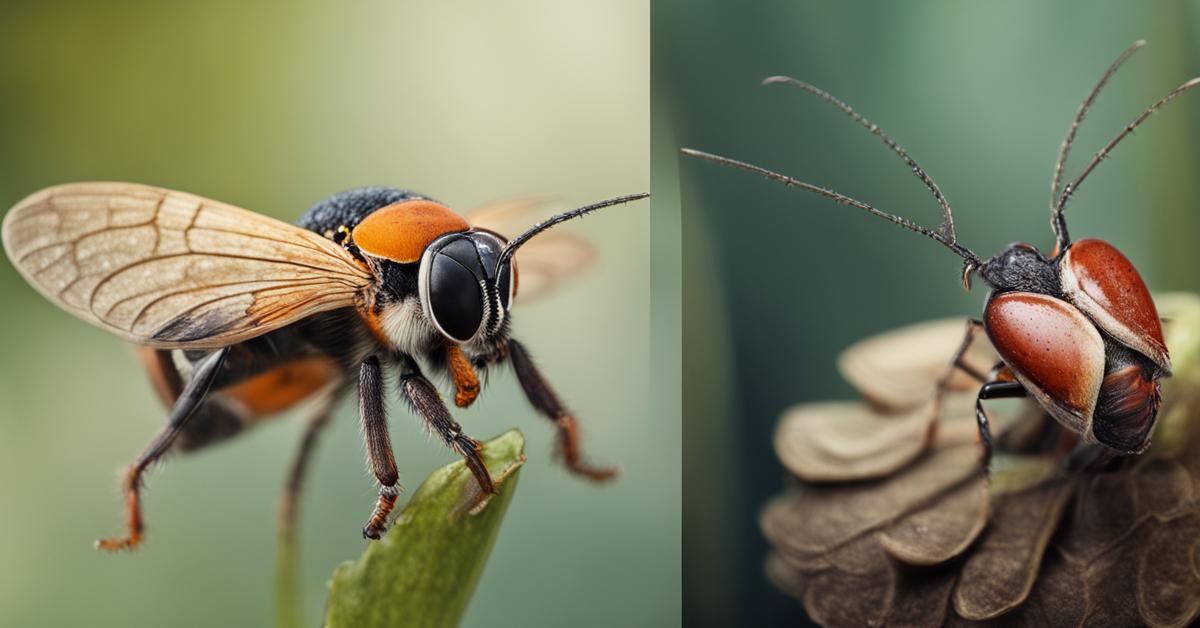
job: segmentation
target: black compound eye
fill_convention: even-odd
[[[455,340],[463,342],[470,340],[476,334],[483,322],[484,310],[484,298],[479,283],[479,279],[468,268],[445,252],[435,253],[431,261],[429,276],[429,290],[428,294],[430,311],[436,323],[444,333]]]

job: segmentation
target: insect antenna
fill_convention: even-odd
[[[942,244],[965,260],[964,279],[965,285],[967,275],[982,263],[979,257],[969,249],[957,243],[956,238],[941,231],[926,228],[902,217],[882,211],[866,203],[824,188],[745,162],[689,148],[684,148],[680,151],[687,155],[751,172],[781,183],[789,187],[795,187],[824,196],[840,204],[857,208],[896,224],[904,228],[926,236]]]
[[[1062,143],[1053,173],[1051,188],[1050,208],[1052,212],[1052,223],[1060,251],[1068,241],[1065,222],[1062,217],[1062,213],[1058,208],[1060,197],[1060,188],[1067,158],[1078,130],[1086,114],[1095,101],[1102,89],[1123,63],[1145,44],[1145,40],[1137,40],[1120,54],[1112,64],[1108,67],[1080,106]]]
[[[497,276],[499,276],[499,269],[503,267],[505,263],[510,261],[518,249],[536,235],[558,224],[584,215],[603,208],[626,203],[649,197],[649,193],[639,193],[616,197],[585,206],[555,215],[534,225],[523,233],[509,241],[499,256],[497,264]]]
[[[1065,186],[1055,208],[1056,215],[1061,215],[1070,199],[1090,173],[1108,156],[1115,146],[1134,131],[1138,126],[1159,109],[1179,96],[1195,87],[1200,85],[1200,76],[1187,81],[1174,89],[1142,112],[1129,123],[1111,140],[1097,152],[1076,178]]]
[[[763,81],[764,85],[783,84],[795,87],[817,96],[842,111],[857,123],[879,138],[906,163],[932,194],[942,211],[943,220],[937,229],[930,229],[899,216],[882,211],[866,203],[824,188],[748,163],[689,148],[681,149],[684,154],[755,173],[790,187],[795,187],[824,196],[840,204],[860,209],[939,242],[964,259],[964,265],[962,275],[964,287],[969,288],[969,279],[972,272],[982,264],[981,260],[973,251],[958,243],[950,204],[936,184],[904,149],[888,136],[880,127],[853,110],[850,106],[826,91],[794,78],[783,76],[772,76]]]
[[[922,181],[938,203],[943,213],[943,221],[937,230],[947,236],[949,240],[956,240],[956,236],[951,207],[938,186],[903,148],[886,134],[879,126],[869,121],[847,104],[826,91],[794,78],[783,76],[773,76],[762,80],[763,85],[781,84],[791,86],[805,91],[818,97],[842,111],[854,121],[878,137],[911,168],[912,172]]]

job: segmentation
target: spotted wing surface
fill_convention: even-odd
[[[515,299],[519,302],[528,302],[552,293],[554,288],[589,269],[597,257],[594,247],[579,236],[561,228],[544,232],[524,244],[516,253],[517,287]],[[473,226],[494,232],[510,240],[552,213],[547,210],[549,198],[522,198],[494,202],[472,210],[465,216]]]
[[[130,183],[70,183],[45,189],[20,201],[3,219],[2,238],[7,254],[23,277],[47,298],[73,314],[133,342],[164,348],[216,348],[246,340],[320,312],[356,305],[371,277],[368,269],[333,242],[307,230],[227,204],[178,191]]]

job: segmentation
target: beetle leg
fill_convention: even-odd
[[[448,447],[463,457],[467,466],[474,475],[482,492],[487,495],[495,492],[493,481],[480,455],[482,444],[464,434],[461,426],[451,415],[442,401],[436,388],[417,369],[401,376],[401,391],[410,406],[444,442]]]
[[[981,455],[981,466],[985,471],[989,468],[993,450],[993,440],[990,429],[990,423],[983,406],[982,401],[990,399],[1015,398],[1025,397],[1028,393],[1018,381],[1002,381],[998,380],[985,383],[980,389],[976,399],[975,410],[982,450]]]
[[[578,432],[574,416],[562,403],[536,367],[522,344],[515,340],[510,340],[508,344],[509,354],[515,372],[528,400],[538,412],[555,423],[558,431],[557,452],[570,472],[587,478],[594,481],[605,481],[615,477],[616,469],[588,465],[583,459],[579,444]]]
[[[372,356],[361,362],[359,379],[360,416],[371,469],[380,485],[379,496],[371,516],[362,531],[364,538],[379,540],[386,529],[388,517],[395,505],[399,492],[399,478],[387,428],[386,413],[384,407],[384,388],[382,370],[378,357]]]
[[[924,442],[927,447],[931,445],[935,439],[944,399],[950,388],[951,377],[958,371],[962,371],[982,383],[987,381],[985,375],[963,361],[963,357],[973,342],[976,334],[982,327],[982,322],[975,319],[968,319],[964,336],[960,345],[954,353],[946,369],[937,381],[930,413],[924,436]]]
[[[175,402],[166,425],[147,446],[129,468],[124,476],[123,489],[126,498],[127,536],[102,539],[96,542],[96,548],[111,551],[136,548],[140,542],[144,531],[140,500],[142,477],[148,467],[166,453],[206,397],[230,349],[227,347],[214,352],[196,364],[192,377]]]
[[[301,439],[299,449],[289,469],[279,508],[279,520],[280,532],[285,542],[291,542],[294,537],[295,523],[299,496],[310,459],[320,433],[329,422],[335,402],[340,397],[334,393],[323,397],[316,408],[308,417]]]

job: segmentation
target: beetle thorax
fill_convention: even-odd
[[[979,269],[979,275],[992,287],[1001,291],[1018,291],[1052,295],[1058,295],[1060,291],[1060,283],[1054,262],[1046,259],[1036,248],[1029,244],[1017,243],[1008,247],[982,264]]]

